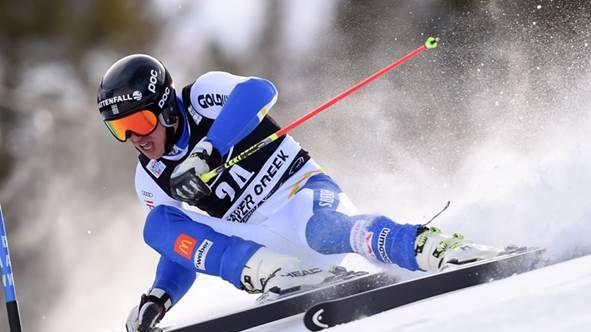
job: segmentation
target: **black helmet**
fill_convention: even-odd
[[[151,56],[142,54],[135,54],[124,57],[113,64],[106,72],[101,80],[97,93],[97,104],[104,121],[119,118],[143,109],[148,109],[154,112],[163,126],[170,127],[175,123],[177,116],[175,105],[175,92],[171,76],[161,62]]]

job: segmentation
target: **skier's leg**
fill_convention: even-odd
[[[290,253],[304,259],[308,262],[313,261],[319,264],[332,265],[339,265],[347,253],[358,253],[372,260],[377,260],[373,254],[373,250],[364,242],[354,241],[365,229],[378,216],[359,215],[358,211],[348,198],[331,178],[323,173],[317,171],[310,177],[303,176],[305,180],[291,185],[286,189],[275,194],[273,200],[265,202],[257,212],[269,216],[260,226],[265,226],[269,231],[275,234],[279,243],[273,246],[283,246],[287,243],[293,243],[292,247],[298,247]],[[405,225],[399,225],[382,216],[396,232],[399,238],[389,242],[394,243],[398,247],[411,248],[405,251],[396,250],[396,257],[411,257],[410,262],[415,262],[412,248],[416,234],[417,226]],[[396,258],[394,262],[409,268],[417,268],[409,264],[404,264],[404,260]],[[372,240],[366,236],[363,241]],[[365,221],[368,225],[364,225],[361,221]],[[376,221],[375,228],[380,225]]]
[[[354,252],[362,255],[371,260],[386,263],[393,263],[411,270],[418,269],[414,255],[414,244],[417,234],[418,225],[401,225],[384,216],[351,214],[350,209],[340,208],[341,200],[347,201],[346,196],[335,182],[328,175],[320,174],[309,179],[297,195],[312,195],[312,214],[306,225],[305,234],[308,245],[321,254],[350,253]]]
[[[438,229],[408,224],[399,224],[387,217],[379,215],[350,215],[345,211],[338,211],[339,199],[346,197],[330,177],[322,174],[310,178],[302,190],[302,194],[308,194],[313,193],[313,213],[306,225],[306,239],[310,247],[323,254],[330,254],[350,252],[358,253],[371,260],[383,263],[393,263],[410,270],[423,270],[436,271],[442,269],[448,264],[460,264],[464,262],[487,258],[497,255],[500,251],[494,248],[475,244],[466,240],[461,236],[457,234],[450,236],[443,235]]]
[[[228,236],[215,231],[210,227],[192,219],[180,210],[173,207],[161,205],[153,209],[148,216],[144,230],[144,238],[146,242],[168,260],[177,264],[185,269],[217,276],[232,283],[236,287],[251,292],[262,292],[272,289],[277,292],[281,292],[286,289],[304,285],[315,285],[342,272],[338,270],[321,268],[304,264],[297,258],[286,255],[282,255],[270,250],[255,242],[246,240],[236,236]],[[212,217],[202,216],[203,221]],[[160,280],[164,285],[167,280]]]

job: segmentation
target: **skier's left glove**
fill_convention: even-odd
[[[186,160],[176,166],[171,176],[170,185],[171,183],[171,193],[174,198],[192,205],[196,205],[199,200],[211,194],[211,188],[201,179],[199,175],[203,174],[220,165],[222,160],[220,153],[213,147],[212,143],[207,140],[205,136],[192,150]]]
[[[142,294],[141,300],[139,306],[135,306],[131,311],[128,317],[126,325],[127,332],[149,332],[153,331],[157,323],[163,318],[165,314],[172,306],[172,302],[168,294],[160,288],[153,288],[146,294]]]

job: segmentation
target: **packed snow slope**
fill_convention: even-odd
[[[591,255],[506,279],[436,297],[347,324],[336,327],[330,331],[406,331],[477,331],[481,332],[488,331],[585,331],[591,326],[591,304],[589,300],[591,293]]]
[[[411,304],[327,330],[340,332],[351,331],[395,331],[400,332],[417,331],[506,331],[584,331],[591,325],[591,279],[591,255],[589,255],[498,281],[442,295]],[[165,320],[163,325],[176,326],[217,316],[222,312],[230,312],[241,307],[252,305],[252,297],[244,295],[220,284],[213,278],[203,278],[196,288],[200,288],[200,294],[181,304]],[[253,332],[285,331],[289,332],[307,331],[302,322],[302,314],[284,320],[249,330]]]

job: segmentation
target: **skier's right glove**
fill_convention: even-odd
[[[165,313],[172,307],[172,302],[168,294],[161,289],[155,288],[149,291],[148,294],[142,294],[141,300],[139,306],[135,306],[131,311],[128,317],[126,325],[127,332],[151,332],[159,321],[163,318]]]
[[[222,158],[220,154],[213,146],[205,136],[192,150],[186,160],[176,166],[171,176],[170,183],[172,197],[176,199],[187,203],[196,206],[198,201],[202,198],[211,195],[211,188],[200,178],[200,175],[208,172],[221,164]]]

